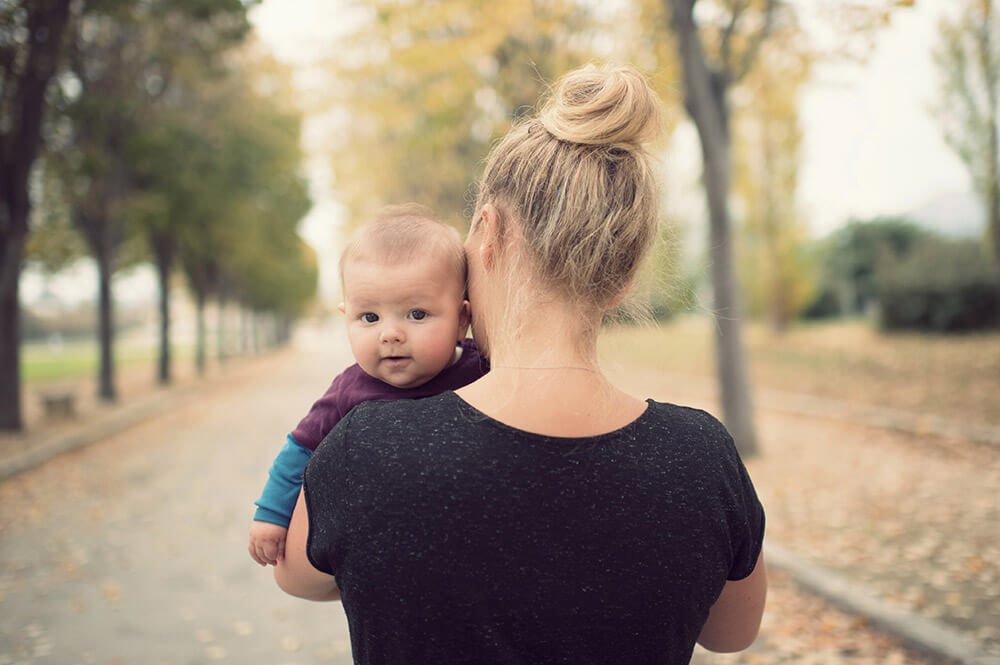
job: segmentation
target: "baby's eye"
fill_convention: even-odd
[[[366,323],[373,323],[378,322],[379,318],[377,314],[370,312],[366,312],[361,315],[360,319]]]
[[[409,315],[411,319],[416,320],[421,320],[425,318],[428,314],[423,310],[419,309],[415,309],[410,311]]]

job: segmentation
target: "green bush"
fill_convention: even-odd
[[[980,329],[995,326],[1000,320],[1000,274],[985,254],[980,243],[970,240],[949,240],[938,236],[921,240],[905,256],[885,261],[877,270],[875,283],[882,327],[888,329],[912,329],[932,331],[954,331]]]
[[[830,318],[840,316],[842,313],[841,303],[837,293],[828,285],[823,285],[817,292],[812,301],[802,311],[800,317],[806,320],[813,320]]]
[[[819,265],[820,282],[813,302],[806,306],[802,316],[813,319],[835,316],[864,314],[876,297],[875,275],[881,264],[904,257],[916,246],[933,235],[902,217],[877,217],[869,220],[852,220],[816,245],[816,260]]]

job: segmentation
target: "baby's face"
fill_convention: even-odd
[[[360,366],[369,375],[400,388],[413,388],[427,382],[454,362],[456,342],[464,336],[469,323],[468,304],[463,300],[464,284],[443,262],[429,257],[409,262],[388,265],[361,258],[350,260],[343,267],[344,303],[340,306],[346,317],[348,335],[353,355]]]

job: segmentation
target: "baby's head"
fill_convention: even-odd
[[[413,388],[428,382],[457,359],[456,343],[464,338],[469,324],[469,306],[465,299],[466,279],[466,260],[461,239],[454,229],[437,220],[426,210],[413,206],[389,208],[375,220],[361,228],[348,245],[341,258],[340,268],[344,302],[339,306],[346,318],[348,335],[353,355],[361,368],[369,375],[397,388]]]

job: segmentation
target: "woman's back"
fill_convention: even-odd
[[[758,559],[763,531],[763,512],[727,432],[714,418],[700,411],[650,401],[638,418],[616,431],[593,437],[559,438],[516,430],[485,415],[451,392],[427,400],[371,403],[358,406],[319,448],[306,474],[310,561],[320,570],[335,575],[350,622],[356,662],[599,663],[686,663],[710,609],[727,579],[746,577]]]

